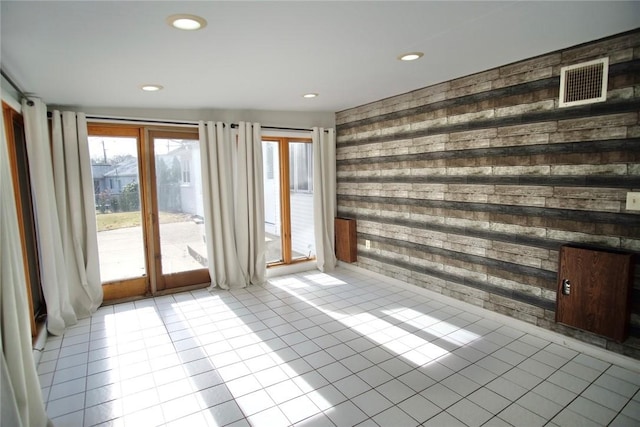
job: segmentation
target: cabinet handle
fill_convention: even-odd
[[[562,294],[565,295],[570,295],[571,289],[571,284],[569,280],[570,279],[563,279],[562,282]]]

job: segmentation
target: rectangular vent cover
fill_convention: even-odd
[[[565,107],[592,103],[606,101],[607,92],[608,70],[608,58],[603,58],[561,68],[560,92],[559,107]]]

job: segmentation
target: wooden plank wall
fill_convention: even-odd
[[[479,73],[337,113],[338,215],[358,219],[358,265],[377,272],[625,354],[640,358],[640,268],[636,266],[630,339],[621,346],[604,338],[555,324],[554,320],[559,247],[565,243],[584,243],[640,253],[640,214],[624,209],[627,191],[640,191],[640,34],[638,30]],[[606,102],[558,109],[560,67],[609,56],[608,98]]]

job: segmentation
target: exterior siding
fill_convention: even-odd
[[[622,345],[597,336],[554,323],[558,250],[563,243],[585,243],[640,253],[640,214],[625,210],[626,192],[640,190],[640,31],[635,31],[472,75],[337,113],[337,170],[338,215],[358,219],[358,265],[594,344],[640,359],[640,269],[636,265],[630,338]],[[558,109],[560,67],[605,56],[610,60],[607,102]],[[365,240],[370,240],[371,248],[366,250]]]
[[[313,193],[298,193],[292,192],[290,197],[292,246],[292,251],[305,256],[309,255],[316,256],[315,243],[313,201]]]

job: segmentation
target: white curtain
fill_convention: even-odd
[[[43,295],[47,306],[47,328],[50,333],[60,336],[66,327],[75,324],[78,318],[85,317],[95,311],[102,301],[102,290],[100,281],[96,234],[95,211],[93,207],[93,183],[90,171],[90,162],[87,145],[86,121],[82,114],[66,113],[61,126],[59,112],[54,112],[52,123],[53,153],[50,146],[46,110],[46,105],[39,100],[33,99],[34,105],[30,106],[23,100],[23,114],[35,211]]]
[[[96,216],[94,198],[94,189],[89,150],[86,118],[83,113],[65,112],[54,111],[52,117],[52,136],[54,175],[54,182],[61,233],[63,240],[63,249],[69,282],[69,297],[77,318],[84,318],[95,312],[102,302],[103,296],[99,266]]]
[[[238,255],[242,270],[245,274],[245,283],[260,284],[264,283],[266,272],[264,218],[264,190],[261,129],[259,124],[240,122],[238,132],[236,182],[236,225],[236,236]]]
[[[213,286],[218,286],[224,289],[236,288],[245,286],[245,276],[239,263],[235,234],[234,199],[233,177],[234,173],[233,162],[233,155],[234,145],[231,138],[230,126],[221,123],[207,122],[206,126],[201,120],[199,127],[205,225],[205,234],[208,258],[208,266]]]
[[[261,134],[260,125],[240,122],[237,141],[231,131],[231,127],[220,122],[209,122],[205,123],[201,121],[199,125],[206,241],[208,257],[208,265],[213,285],[225,289],[245,287],[250,284],[263,283],[266,273],[264,233],[264,213]]]
[[[0,219],[0,402],[0,425],[16,427],[43,427],[50,424],[46,415],[32,353],[28,302],[27,301],[26,282],[23,263],[20,238],[18,234],[18,224],[10,170],[4,124],[0,121]]]
[[[325,129],[314,127],[312,133],[314,168],[314,190],[313,195],[314,217],[314,224],[317,266],[322,271],[330,271],[334,269],[337,262],[335,254],[334,221],[337,213],[336,202],[336,168],[335,135],[334,129],[328,129],[325,133]]]

